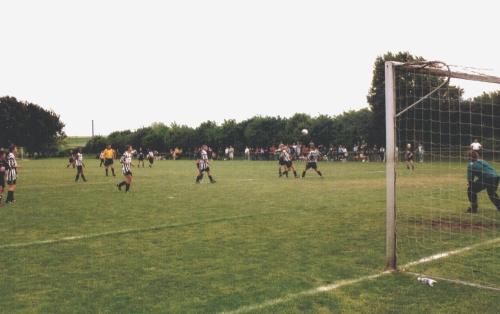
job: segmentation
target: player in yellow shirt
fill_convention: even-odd
[[[115,156],[116,154],[114,148],[113,150],[110,144],[108,144],[106,148],[103,152],[104,158],[105,159],[104,164],[105,168],[106,176],[108,176],[108,169],[111,168],[112,174],[114,177],[115,175],[115,173],[113,165]]]

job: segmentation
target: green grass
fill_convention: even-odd
[[[304,180],[278,179],[276,162],[214,162],[212,168],[218,184],[194,184],[195,170],[193,161],[158,161],[153,168],[133,168],[134,180],[130,194],[119,193],[115,186],[122,178],[117,168],[117,178],[106,177],[95,159],[86,159],[88,183],[73,183],[75,170],[65,168],[66,159],[22,161],[16,204],[0,208],[0,313],[211,313],[234,310],[339,281],[382,272],[385,264],[385,186],[383,165],[374,163],[321,163],[324,180],[311,173]],[[398,252],[401,264],[429,255],[498,237],[498,215],[483,194],[481,213],[473,217],[462,212],[467,206],[464,190],[464,165],[419,164],[415,173],[401,172],[398,181],[400,200],[398,232],[400,238]],[[389,275],[322,294],[300,297],[275,306],[263,308],[261,312],[322,313],[353,312],[378,313],[425,312],[494,313],[500,304],[500,293],[442,282],[433,288],[420,285],[413,276],[403,273]],[[485,284],[500,286],[500,250],[497,244],[417,267],[410,270]],[[57,239],[89,235],[88,238],[16,247],[4,245]]]
[[[68,136],[63,142],[61,146],[61,150],[76,149],[74,148],[84,147],[91,138],[92,137],[74,137]]]

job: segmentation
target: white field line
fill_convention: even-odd
[[[422,274],[411,272],[404,272],[406,273],[415,276],[421,276],[433,279],[437,281],[437,282],[442,281],[443,281],[456,284],[468,286],[480,289],[490,290],[500,292],[500,288],[492,286],[483,285],[469,282],[461,280],[451,279],[440,277],[429,275]]]
[[[458,249],[446,252],[440,253],[420,259],[416,261],[410,262],[400,267],[400,269],[404,271],[407,268],[417,265],[426,263],[444,258],[466,252],[481,246],[493,244],[500,243],[500,237],[493,239],[482,242],[465,247]]]
[[[244,306],[232,311],[221,312],[223,314],[237,314],[258,311],[264,308],[288,302],[303,296],[310,296],[332,291],[343,287],[378,278],[393,272],[391,271],[385,271],[379,273],[348,280],[342,280],[335,283],[287,295],[283,297],[269,300],[259,304]],[[430,262],[469,251],[478,247],[496,243],[500,243],[500,237],[494,239],[475,244],[470,246],[450,251],[437,254],[414,261],[401,266],[403,270],[409,267]]]
[[[389,271],[385,271],[380,273],[372,275],[364,276],[355,279],[347,280],[342,280],[330,285],[322,286],[308,290],[300,292],[287,295],[283,297],[270,300],[263,302],[263,303],[241,307],[233,311],[223,312],[221,314],[235,314],[251,312],[257,311],[267,307],[285,303],[292,300],[305,296],[310,296],[334,290],[342,287],[359,283],[368,280],[375,279],[387,274],[392,273]]]
[[[111,236],[161,230],[171,228],[183,227],[228,221],[264,216],[280,214],[303,213],[301,210],[284,210],[282,211],[266,212],[262,213],[243,215],[231,216],[197,221],[182,223],[165,224],[140,228],[132,228],[98,233],[94,233],[63,237],[63,238],[43,240],[29,242],[5,244],[0,245],[0,249],[19,248],[35,246],[40,245],[51,244],[97,238]]]

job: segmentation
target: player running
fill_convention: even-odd
[[[201,183],[199,182],[203,179],[204,173],[205,172],[206,172],[210,181],[210,183],[216,183],[216,182],[213,178],[210,172],[210,168],[208,155],[207,150],[208,149],[207,145],[202,145],[200,152],[199,150],[199,155],[196,163],[198,171],[198,175],[196,179],[196,183]]]
[[[8,192],[6,202],[6,204],[15,202],[14,193],[16,189],[17,177],[17,169],[18,167],[16,159],[17,149],[16,145],[11,145],[9,149],[9,153],[7,154],[6,165],[6,175],[8,188]]]
[[[114,148],[113,150],[110,144],[108,144],[106,148],[103,152],[105,160],[104,163],[106,176],[108,176],[108,169],[111,168],[112,174],[114,177],[115,175],[115,171],[113,166],[114,162],[114,159],[116,155]]]
[[[411,147],[411,144],[408,143],[405,152],[405,160],[407,169],[410,170],[410,166],[412,171],[414,170],[414,163],[413,158],[414,160],[414,154]]]
[[[152,168],[154,161],[154,154],[153,150],[149,150],[148,155],[147,155],[149,163],[149,167]]]
[[[83,155],[81,149],[79,149],[75,157],[75,161],[77,172],[75,179],[75,182],[77,182],[81,175],[82,180],[85,182],[87,181],[84,175],[83,170],[83,169],[85,166],[83,162]]]
[[[302,173],[302,178],[304,178],[306,174],[306,173],[309,169],[313,169],[320,177],[322,177],[322,173],[318,170],[317,163],[320,156],[320,154],[319,150],[315,147],[314,143],[310,143],[309,146],[310,146],[310,150],[307,157],[307,162],[305,170]]]
[[[477,213],[478,207],[477,194],[483,190],[486,189],[491,202],[495,205],[496,209],[500,212],[500,200],[497,193],[500,177],[493,167],[485,161],[479,158],[479,152],[474,150],[469,152],[469,162],[467,170],[468,191],[468,196],[471,206],[467,211],[469,213]]]
[[[138,166],[139,168],[142,162],[143,169],[145,166],[144,162],[145,156],[143,155],[145,155],[143,150],[142,147],[141,147],[138,152]]]
[[[3,192],[5,188],[5,184],[6,168],[7,168],[5,156],[5,152],[2,150],[0,150],[0,205],[1,207],[3,196]]]
[[[125,177],[125,180],[118,184],[117,186],[120,191],[122,191],[122,186],[126,186],[125,192],[129,192],[130,187],[132,180],[132,174],[131,170],[132,164],[132,146],[128,145],[126,150],[122,156],[120,160],[120,162],[122,165],[122,172]]]

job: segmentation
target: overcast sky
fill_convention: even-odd
[[[272,0],[228,1],[128,1],[92,0],[78,1],[0,0],[0,95],[8,95],[52,109],[61,115],[67,135],[90,135],[91,119],[95,120],[97,134],[107,134],[111,131],[145,126],[157,121],[168,123],[175,122],[195,126],[204,120],[245,119],[255,115],[274,115],[289,116],[297,112],[335,115],[347,110],[367,107],[366,96],[371,80],[373,63],[376,57],[388,51],[407,51],[426,58],[442,60],[451,64],[493,69],[489,74],[499,75],[500,69],[499,17],[500,5],[498,1],[369,1],[276,1]],[[476,87],[470,86],[469,93],[477,92]]]

